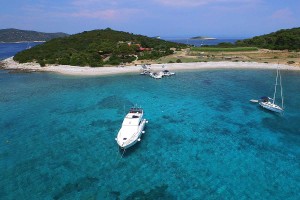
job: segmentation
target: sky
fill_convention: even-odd
[[[189,36],[204,36],[222,38],[247,38],[270,33],[282,29],[300,27],[300,0],[21,0],[1,0],[0,13],[0,29],[13,28],[46,32],[62,32],[73,34],[96,29],[113,28],[111,29],[150,36],[172,37],[177,38]]]

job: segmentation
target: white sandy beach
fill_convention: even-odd
[[[40,65],[36,63],[30,63],[20,64],[14,61],[12,56],[2,61],[4,69],[13,70],[37,71],[46,72],[53,72],[68,75],[90,76],[111,75],[116,74],[137,73],[141,73],[141,65],[135,66],[115,67],[117,66],[109,67],[84,67],[64,65],[48,65],[44,67],[40,67]],[[252,62],[229,62],[225,61],[223,62],[208,62],[186,63],[178,63],[156,64],[151,64],[150,69],[154,71],[160,71],[164,69],[167,69],[174,72],[179,71],[195,70],[208,69],[275,69],[279,66],[277,64],[273,64]],[[279,67],[283,70],[300,70],[300,68],[295,66],[285,65],[280,64]]]

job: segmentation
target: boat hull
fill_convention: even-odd
[[[118,137],[116,139],[118,144],[121,149],[126,149],[133,146],[135,144],[140,140],[142,134],[146,123],[146,119],[143,119],[141,123],[138,128],[137,132],[136,133],[132,133],[132,137],[128,140],[126,142],[122,142],[122,138],[119,138],[119,134]]]
[[[283,112],[283,109],[275,104],[268,102],[260,102],[261,103],[259,103],[261,107],[262,105],[262,107],[271,111],[280,113]]]

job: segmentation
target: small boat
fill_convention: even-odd
[[[149,75],[150,73],[150,71],[148,70],[144,70],[139,74],[142,75]]]
[[[157,79],[161,79],[163,77],[163,73],[161,72],[158,73],[154,72],[150,72],[149,75],[153,78]]]
[[[28,44],[30,43],[28,41],[27,44],[26,50],[30,49],[32,47]]]
[[[279,69],[277,67],[277,72],[275,86],[273,98],[267,97],[261,97],[258,101],[259,105],[268,110],[276,112],[281,113],[284,111],[283,106],[283,94],[281,76]],[[278,81],[278,76],[279,78],[279,82],[281,94],[281,107],[275,104],[275,100],[276,96]]]
[[[149,75],[150,73],[150,67],[148,67],[148,66],[144,64],[145,65],[141,65],[141,71],[143,71],[139,74],[142,75]]]
[[[162,72],[163,76],[171,76],[176,74],[173,72],[168,71],[170,70],[163,70]]]
[[[118,133],[116,138],[115,139],[121,149],[126,149],[132,146],[137,142],[141,140],[140,138],[141,138],[142,133],[144,133],[143,129],[144,129],[146,123],[147,123],[146,119],[143,118],[143,110],[142,108],[132,107],[129,111],[129,112],[125,117],[123,121],[122,126]]]

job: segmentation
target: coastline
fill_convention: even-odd
[[[113,66],[111,67],[86,67],[63,65],[48,65],[44,67],[40,67],[40,65],[36,63],[27,63],[21,64],[13,60],[13,57],[11,57],[0,61],[2,65],[0,68],[8,70],[13,70],[31,72],[52,72],[66,75],[83,76],[99,76],[119,74],[137,73],[138,75],[141,71],[141,65],[134,66],[134,65],[122,67]],[[157,72],[166,69],[177,72],[178,71],[183,71],[198,70],[205,69],[203,70],[214,69],[277,69],[278,64],[265,63],[249,62],[240,62],[222,61],[220,62],[205,62],[183,63],[177,63],[155,64],[151,64],[150,69]],[[300,67],[295,67],[295,66],[279,64],[280,70],[290,70],[299,71]]]
[[[25,43],[43,43],[47,41],[25,41],[11,42],[5,42],[1,41],[0,43],[3,44],[12,44]]]

